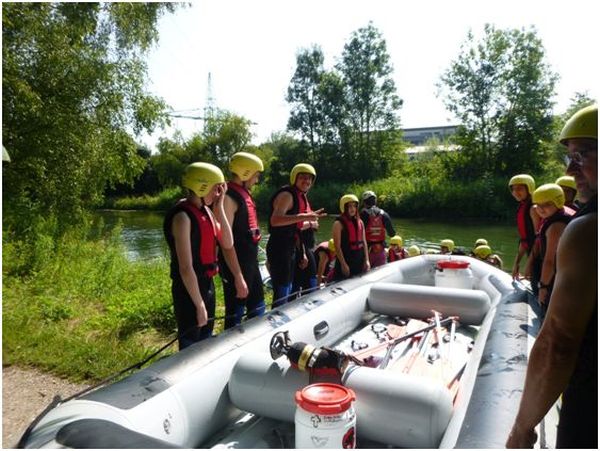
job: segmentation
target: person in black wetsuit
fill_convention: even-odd
[[[234,247],[229,250],[220,248],[219,261],[225,304],[225,321],[224,328],[228,329],[241,323],[242,317],[246,314],[248,318],[262,315],[265,310],[264,290],[258,260],[258,252],[261,235],[256,208],[251,192],[252,188],[258,181],[261,173],[264,169],[262,160],[255,155],[245,152],[238,152],[231,157],[229,168],[232,175],[228,185],[227,195],[224,202],[224,210],[231,227],[234,239]]]
[[[566,228],[559,242],[556,267],[556,277],[549,307],[544,323],[531,352],[524,389],[518,413],[506,444],[510,448],[532,448],[537,438],[535,429],[561,394],[562,402],[557,433],[556,448],[598,448],[598,261],[597,182],[598,163],[597,154],[597,132],[598,110],[596,104],[580,110],[569,119],[561,132],[560,141],[567,146],[568,174],[574,176],[578,190],[588,201],[577,213]]]
[[[324,209],[313,211],[308,201],[307,194],[316,179],[316,171],[311,164],[301,163],[294,166],[290,173],[290,184],[279,189],[270,200],[269,230],[270,234],[266,250],[269,270],[273,287],[273,309],[289,301],[296,268],[303,270],[309,266],[312,258],[312,275],[310,283],[316,285],[316,267],[310,246],[314,246],[314,232],[318,227],[318,219],[325,216]]]
[[[212,277],[218,273],[217,256],[217,245],[229,250],[233,245],[233,237],[223,207],[223,203],[227,189],[222,171],[212,164],[199,162],[186,167],[183,177],[183,186],[188,189],[186,198],[182,199],[167,213],[163,225],[164,235],[169,247],[171,257],[170,270],[174,311],[178,329],[178,341],[180,350],[212,335],[214,321],[210,320],[215,315],[215,291]]]

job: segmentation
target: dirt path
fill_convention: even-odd
[[[60,378],[43,373],[34,369],[11,366],[3,367],[2,376],[2,448],[14,447],[27,427],[44,408],[52,401],[53,397],[57,394],[64,398],[88,386],[87,385],[75,384]]]

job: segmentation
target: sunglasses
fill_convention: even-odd
[[[582,165],[584,160],[589,152],[592,152],[592,150],[585,150],[578,152],[574,152],[570,154],[566,154],[564,157],[564,161],[567,166],[571,165],[572,163],[580,166]]]

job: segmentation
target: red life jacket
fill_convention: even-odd
[[[299,190],[294,186],[292,189],[297,200],[298,209],[298,213],[302,213],[311,212],[312,210],[311,206],[305,193]],[[297,229],[300,230],[302,229],[303,222],[297,222],[296,225]]]
[[[253,199],[247,189],[233,182],[228,182],[228,188],[236,192],[245,204],[247,213],[248,230],[252,240],[254,243],[258,243],[261,238],[260,230],[257,216],[256,207]]]
[[[187,199],[179,203],[178,207],[180,207],[192,215],[195,219],[199,229],[198,255],[202,271],[203,271],[205,276],[210,277],[214,276],[219,272],[217,262],[217,243],[221,236],[221,230],[220,225],[216,222],[206,206],[204,206],[199,209]]]
[[[355,222],[345,214],[340,215],[339,217],[342,223],[347,234],[349,250],[354,251],[363,249],[364,245],[362,237],[364,232],[364,227],[363,223],[361,219],[357,217]]]
[[[365,228],[366,235],[366,239],[368,243],[379,242],[384,242],[386,235],[386,231],[384,223],[384,219],[382,214],[373,215],[369,215],[368,221]]]
[[[529,213],[531,205],[532,205],[530,200],[520,202],[517,210],[516,217],[518,231],[520,239],[520,242],[524,244],[525,248],[529,250],[532,248],[535,237],[535,232],[533,228],[533,223]]]
[[[393,251],[395,250],[390,246],[388,250],[388,262],[392,262],[398,260],[400,260],[406,258],[407,254],[403,247],[399,249],[401,250],[397,251]]]

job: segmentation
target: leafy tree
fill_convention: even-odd
[[[536,172],[540,169],[544,156],[542,141],[550,139],[552,132],[552,112],[554,89],[558,76],[552,72],[545,60],[544,48],[533,27],[527,31],[523,29],[499,30],[487,23],[484,28],[484,36],[480,42],[476,42],[473,34],[469,32],[458,57],[443,74],[438,85],[440,94],[445,94],[445,106],[460,119],[463,126],[457,137],[458,142],[463,148],[455,176],[473,179],[481,177],[482,173],[494,173],[500,175],[508,175],[518,172]]]
[[[321,138],[323,121],[322,100],[319,89],[325,71],[323,66],[324,58],[321,48],[314,45],[311,49],[303,49],[296,55],[296,69],[288,88],[286,100],[293,106],[288,121],[288,129],[299,132],[301,136],[309,142],[310,147],[314,152],[322,142]]]
[[[106,187],[131,181],[144,170],[145,163],[130,132],[150,131],[164,122],[164,101],[145,92],[146,66],[142,56],[158,39],[157,22],[162,13],[174,11],[173,3],[2,3],[3,43],[3,144],[10,150],[12,162],[4,171],[4,198],[5,218],[26,228],[22,214],[56,214],[63,225],[76,221],[84,209],[98,203]]]
[[[152,164],[152,155],[150,150],[142,146],[138,146],[137,153],[144,161],[144,168],[142,173],[135,179],[133,184],[118,184],[113,188],[106,191],[106,195],[119,197],[129,195],[156,194],[160,189],[158,175]]]
[[[203,161],[212,163],[223,169],[227,168],[230,157],[236,152],[244,150],[251,151],[249,143],[252,136],[250,129],[251,122],[243,117],[231,113],[221,109],[212,117],[208,118],[202,132],[194,134],[186,141],[180,133],[176,133],[172,139],[166,138],[161,138],[158,145],[159,154],[152,157],[151,163],[158,176],[159,184],[164,188],[179,186],[181,182],[181,175],[185,167],[192,162]]]
[[[212,156],[209,161],[220,167],[227,167],[230,157],[235,153],[243,150],[249,145],[252,138],[251,125],[251,121],[243,117],[224,110],[219,110],[213,117],[207,118],[202,136],[203,142],[208,154]]]
[[[337,67],[342,76],[345,86],[348,125],[352,135],[350,158],[355,158],[361,167],[362,178],[358,173],[358,180],[363,180],[376,176],[386,176],[389,172],[390,144],[398,140],[397,131],[399,123],[397,111],[402,105],[402,100],[397,96],[395,84],[391,77],[393,70],[385,41],[379,31],[371,24],[354,32],[350,40],[344,47],[341,59]]]
[[[302,50],[297,54],[297,67],[289,85],[286,100],[293,106],[288,123],[288,130],[298,132],[303,142],[302,151],[303,158],[317,165],[328,179],[340,181],[364,180],[388,175],[394,167],[399,139],[397,111],[403,103],[397,95],[385,41],[379,31],[370,23],[367,27],[357,30],[343,49],[341,60],[332,71],[325,70],[323,53],[318,46]],[[290,149],[288,145],[280,149]],[[297,153],[296,162],[301,157]]]

